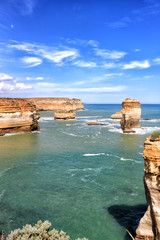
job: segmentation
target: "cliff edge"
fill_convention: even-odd
[[[1,98],[0,101],[0,136],[2,136],[8,133],[31,132],[40,129],[37,121],[36,112],[36,106],[32,103],[24,99],[5,98]]]
[[[160,132],[158,133],[153,133],[152,136],[146,138],[145,142],[144,143],[144,149],[143,156],[145,161],[144,178],[144,184],[147,203],[148,208],[142,219],[141,219],[138,227],[136,231],[136,240],[160,240]]]
[[[80,110],[84,110],[84,107],[82,101],[79,99],[60,98],[59,98],[31,98],[27,100],[31,101],[31,102],[36,105],[36,109],[39,111],[52,111],[63,110],[68,111],[72,110],[73,111]]]

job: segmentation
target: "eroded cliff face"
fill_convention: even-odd
[[[36,108],[34,104],[30,102],[25,99],[17,99],[1,98],[0,101],[0,136],[2,136],[6,134],[7,133],[29,132],[37,130],[39,130],[39,127],[36,116]]]
[[[141,105],[139,101],[135,99],[126,98],[122,103],[122,112],[121,110],[122,115],[121,124],[121,128],[125,134],[126,133],[134,132],[133,128],[139,128],[140,126],[139,119],[140,121],[141,113]]]
[[[145,214],[142,219],[141,219],[138,227],[136,231],[136,240],[160,240],[160,137],[152,139],[152,135],[151,137],[146,138],[146,140],[144,143],[144,149],[143,156],[145,161],[144,178],[144,184],[147,203],[148,208]]]
[[[38,111],[51,111],[64,110],[68,111],[70,110],[74,111],[79,110],[83,110],[84,108],[82,101],[78,99],[60,98],[29,98],[31,99],[27,99],[35,104]]]

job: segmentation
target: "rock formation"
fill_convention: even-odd
[[[1,98],[0,101],[0,136],[2,136],[6,134],[7,133],[29,132],[37,130],[39,130],[39,126],[37,121],[37,117],[35,117],[36,112],[36,108],[34,104],[30,102],[25,99]]]
[[[139,128],[140,126],[139,119],[140,121],[141,113],[141,105],[139,101],[135,99],[126,98],[122,103],[122,111],[121,128],[125,134],[126,133],[135,132],[133,129],[134,128]]]
[[[136,240],[160,240],[160,133],[155,133],[150,137],[146,138],[145,142],[144,143],[144,149],[143,156],[145,161],[144,178],[144,184],[147,203],[148,208],[145,214],[142,219],[141,219],[138,227],[136,231]]]
[[[121,111],[119,112],[114,113],[116,114],[111,115],[111,119],[121,119],[122,118],[122,114]]]
[[[89,122],[86,124],[91,125],[101,125],[101,123],[97,122]]]
[[[58,111],[54,113],[54,119],[60,119],[64,120],[75,119],[76,115],[76,113],[72,111]]]
[[[79,110],[83,110],[84,108],[82,101],[78,99],[60,98],[29,98],[31,99],[27,99],[35,104],[38,111],[51,111],[64,110],[68,111],[70,110],[74,111]]]

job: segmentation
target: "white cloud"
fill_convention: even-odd
[[[58,48],[54,48],[49,46],[38,45],[24,42],[20,43],[13,41],[14,44],[8,45],[11,48],[19,50],[24,51],[30,54],[34,54],[34,55],[48,60],[60,65],[61,64],[63,64],[63,60],[67,61],[71,61],[79,57],[79,54],[77,49],[73,49],[65,47]],[[41,64],[42,63],[42,59],[38,58],[37,59],[37,65]],[[24,57],[24,61],[29,61],[27,58],[29,59],[29,57],[26,57],[26,60]],[[33,66],[37,66],[35,65],[33,64]],[[30,62],[32,59],[30,56],[31,59]]]
[[[148,60],[143,60],[145,61],[132,61],[128,64],[124,64],[123,69],[128,69],[141,68],[139,69],[149,68],[150,66],[150,64]]]
[[[40,81],[45,79],[42,77],[30,78],[32,77],[26,77],[26,80],[29,81]]]
[[[10,80],[14,80],[12,79],[14,78],[4,73],[0,73],[0,81]]]
[[[105,69],[110,69],[115,68],[119,66],[119,64],[116,64],[112,62],[108,63],[104,63],[102,67],[107,68]]]
[[[33,87],[29,85],[25,85],[24,83],[16,83],[15,86],[17,89],[23,89],[21,90],[26,89],[31,89]]]
[[[97,57],[98,56],[100,56],[106,59],[115,59],[115,60],[123,58],[127,53],[125,52],[113,50],[112,51],[105,49],[97,49],[99,48],[95,49]]]
[[[97,67],[96,63],[94,62],[86,62],[82,61],[78,61],[73,64],[79,67],[93,68]]]
[[[23,57],[22,60],[23,63],[27,64],[27,67],[34,67],[39,65],[42,64],[42,59],[35,57]]]
[[[14,86],[11,84],[6,83],[2,82],[0,82],[0,92],[9,91],[13,91],[14,90]]]
[[[160,64],[160,58],[157,58],[153,60],[154,63],[159,64]]]

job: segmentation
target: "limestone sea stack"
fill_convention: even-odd
[[[58,119],[64,120],[75,119],[76,115],[76,113],[72,111],[58,111],[54,113],[54,118],[55,120]]]
[[[79,99],[61,98],[29,98],[31,99],[27,99],[35,104],[38,111],[51,111],[64,110],[68,111],[73,110],[71,111],[83,110],[84,108],[82,101]]]
[[[11,133],[30,132],[40,129],[37,121],[36,112],[36,108],[34,104],[30,102],[25,99],[1,98],[0,101],[0,136],[2,136],[6,134],[7,133]]]
[[[160,240],[160,131],[159,133],[155,133],[150,137],[146,138],[145,142],[144,143],[144,149],[143,156],[145,161],[144,178],[144,184],[147,203],[148,208],[145,214],[142,219],[141,219],[138,227],[136,231],[136,240]]]
[[[121,128],[123,131],[125,133],[136,132],[132,129],[135,128],[139,128],[140,126],[139,119],[140,121],[141,115],[141,105],[139,101],[135,99],[126,98],[122,103],[122,111]]]

